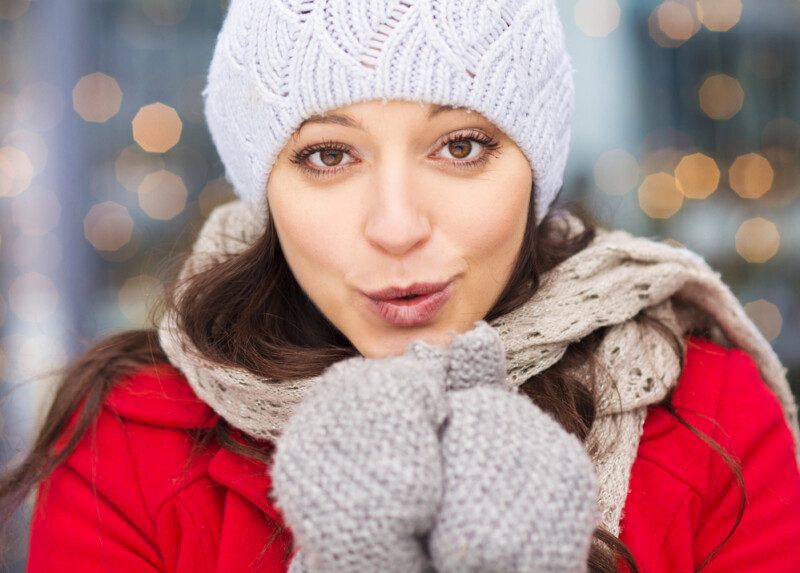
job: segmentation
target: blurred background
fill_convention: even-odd
[[[170,272],[170,260],[188,246],[203,220],[215,206],[234,198],[204,124],[200,92],[227,2],[221,0],[0,0],[0,467],[18,460],[28,447],[56,378],[47,371],[62,366],[94,341],[116,331],[149,326],[147,313]],[[681,244],[699,253],[722,275],[787,366],[795,394],[800,390],[800,16],[799,0],[560,0],[560,6],[576,71],[577,111],[564,195],[589,207],[605,225]],[[17,553],[8,571],[24,571],[29,503],[14,524]]]

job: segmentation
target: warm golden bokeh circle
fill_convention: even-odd
[[[141,327],[150,326],[149,313],[151,308],[163,291],[163,282],[157,278],[146,274],[141,274],[127,279],[120,288],[118,294],[118,304],[121,312],[131,324]]]
[[[673,40],[683,42],[689,39],[698,31],[699,27],[697,20],[691,6],[675,0],[666,0],[659,5],[656,9],[659,28],[666,36]]]
[[[738,157],[731,166],[729,172],[730,187],[741,197],[747,199],[757,199],[761,197],[771,189],[774,179],[774,171],[768,160],[760,154],[750,153]]]
[[[735,239],[736,251],[749,263],[763,263],[768,261],[776,255],[780,246],[780,234],[776,225],[772,222],[761,217],[757,217],[743,221],[736,233]]]
[[[112,201],[106,201],[92,206],[84,219],[84,233],[87,240],[99,251],[117,251],[126,245],[131,239],[134,227],[134,222],[125,206]]]
[[[697,33],[701,27],[696,16],[696,10],[693,0],[665,0],[653,9],[648,20],[648,28],[650,36],[659,45],[666,48],[677,48]]]
[[[167,170],[160,170],[145,176],[138,190],[139,204],[143,211],[150,217],[157,220],[168,220],[172,219],[182,212],[186,206],[188,191],[181,177]]]
[[[750,318],[756,325],[768,341],[773,341],[781,334],[783,323],[783,318],[779,309],[777,306],[763,299],[761,299],[744,304],[744,310]]]
[[[668,173],[672,173],[684,155],[684,151],[671,147],[660,147],[646,152],[641,161],[641,168],[642,172],[649,175],[660,172]]]
[[[699,89],[699,104],[704,113],[714,120],[726,120],[735,116],[742,108],[744,102],[745,94],[738,80],[726,74],[716,74],[707,78]]]
[[[675,178],[667,173],[660,172],[647,176],[640,186],[638,192],[639,204],[642,210],[650,217],[656,219],[668,219],[680,210],[683,204],[684,196],[678,188]]]
[[[697,6],[698,18],[703,25],[708,29],[716,32],[724,32],[729,30],[735,26],[740,21],[742,13],[743,7],[741,0],[697,0]]]
[[[692,199],[705,199],[717,190],[719,184],[721,173],[714,159],[702,153],[694,153],[683,157],[675,170],[676,185],[685,197]]]
[[[84,120],[96,123],[104,123],[116,115],[120,110],[123,94],[119,84],[113,77],[98,72],[81,77],[73,89],[72,96],[74,109]]]
[[[218,178],[207,183],[199,194],[198,202],[201,213],[204,217],[208,217],[216,207],[236,199],[236,196],[230,183],[223,178]]]
[[[138,112],[132,122],[133,137],[137,144],[145,151],[156,153],[164,153],[176,145],[180,140],[182,129],[182,122],[176,110],[162,103],[159,102],[142,107]]]
[[[130,192],[137,192],[144,178],[151,173],[165,168],[165,162],[161,155],[146,152],[137,145],[131,145],[120,151],[115,161],[115,174],[118,181]]]
[[[32,175],[37,175],[43,171],[47,165],[49,154],[49,150],[45,139],[39,134],[35,132],[27,130],[16,130],[5,135],[2,140],[2,144],[11,146],[25,153],[32,166]]]
[[[613,149],[600,155],[595,164],[593,172],[596,184],[601,190],[610,195],[621,196],[635,188],[639,181],[641,171],[635,156],[622,149]]]
[[[17,196],[24,192],[30,186],[34,173],[34,166],[27,154],[21,150],[11,145],[0,147],[0,197],[12,197]]]

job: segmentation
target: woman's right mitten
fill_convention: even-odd
[[[320,377],[288,421],[277,443],[272,473],[276,505],[281,510],[299,548],[291,564],[290,573],[418,573],[431,570],[424,537],[433,524],[441,497],[442,475],[439,430],[446,417],[445,372],[440,360],[415,358],[409,351],[407,355],[380,359],[351,358],[334,364]]]
[[[442,438],[442,453],[444,460],[444,491],[441,509],[429,539],[432,560],[438,573],[570,573],[585,572],[592,536],[599,519],[596,498],[596,480],[591,462],[581,442],[526,397],[505,388],[505,354],[498,333],[486,323],[480,321],[476,328],[455,338],[451,347],[447,391],[450,413]]]

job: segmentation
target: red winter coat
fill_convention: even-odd
[[[89,431],[73,454],[40,487],[31,530],[29,573],[65,571],[206,573],[286,572],[287,566],[282,554],[292,532],[284,530],[262,554],[261,550],[273,536],[282,515],[266,500],[270,482],[266,466],[212,444],[185,466],[192,445],[189,429],[214,426],[218,416],[197,398],[180,373],[166,364],[128,377],[111,392],[99,416],[95,442]],[[721,443],[741,461],[748,501],[740,526],[704,572],[753,571],[771,573],[800,571],[800,479],[790,432],[777,399],[764,384],[750,356],[739,350],[729,350],[703,339],[690,338],[686,366],[673,399],[681,415]],[[692,571],[727,534],[736,518],[739,499],[737,485],[723,460],[660,405],[649,412],[631,478],[621,535],[644,573]],[[46,497],[41,491],[49,483]]]

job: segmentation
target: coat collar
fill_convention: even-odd
[[[216,424],[218,416],[209,406],[198,398],[180,371],[168,363],[160,363],[142,368],[126,375],[113,387],[106,399],[106,405],[121,416],[145,424],[176,428],[210,428]]]
[[[128,419],[150,425],[186,429],[213,428],[221,417],[206,403],[197,396],[181,371],[168,363],[159,363],[135,371],[125,376],[112,388],[106,400],[106,405],[118,414]],[[242,496],[270,517],[283,524],[283,517],[268,496],[271,492],[272,482],[267,464],[234,452],[220,446],[209,461],[208,472],[211,478]],[[231,437],[243,445],[247,443],[245,435],[236,428],[231,428]],[[256,443],[263,451],[270,451],[274,449],[272,442],[264,440]]]

